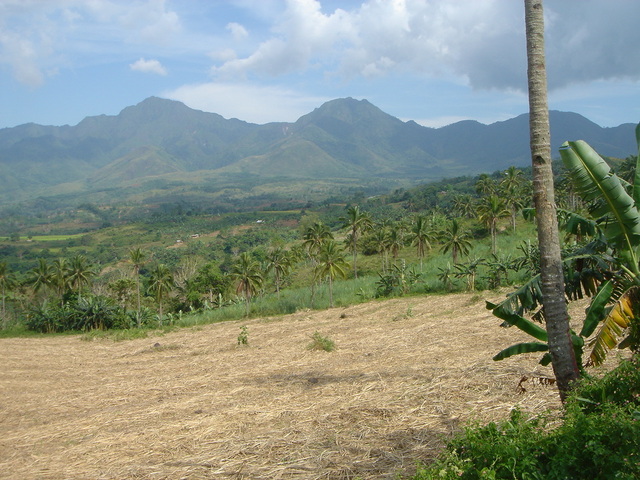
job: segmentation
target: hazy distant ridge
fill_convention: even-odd
[[[189,172],[204,171],[226,175],[250,174],[265,179],[274,177],[308,179],[350,178],[366,180],[378,178],[408,179],[416,183],[445,177],[490,172],[513,165],[521,166],[529,164],[528,116],[524,115],[502,122],[486,125],[473,121],[463,121],[438,129],[423,127],[412,121],[404,122],[385,113],[367,101],[348,98],[330,101],[292,123],[253,124],[191,109],[179,102],[152,97],[113,116],[102,115],[86,118],[75,126],[46,126],[27,124],[0,130],[0,199],[3,203],[35,195],[44,189],[75,182],[75,189],[89,191],[96,187],[115,189],[161,175],[165,178],[178,173],[183,179]],[[623,158],[636,152],[632,123],[604,129],[576,113],[555,112],[551,113],[553,152],[566,140],[585,139],[602,154]]]

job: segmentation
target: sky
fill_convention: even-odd
[[[75,125],[87,116],[112,115],[151,96],[181,101],[190,107],[253,123],[292,122],[332,99],[348,97],[367,100],[385,112],[404,121],[413,120],[425,126],[437,127],[469,119],[487,124],[512,118],[528,111],[523,0],[4,0],[0,0],[0,129],[31,122],[46,125]],[[546,49],[550,109],[577,112],[605,128],[640,121],[640,0],[544,0]]]

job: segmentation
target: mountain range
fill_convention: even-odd
[[[35,198],[67,197],[98,203],[114,203],[126,201],[158,203],[167,197],[222,194],[263,195],[267,191],[283,197],[331,190],[330,185],[341,185],[351,189],[373,187],[387,189],[451,177],[501,170],[513,165],[525,166],[530,164],[528,114],[488,125],[473,121],[463,121],[439,128],[424,127],[413,121],[403,121],[384,112],[366,100],[347,98],[329,101],[292,123],[254,124],[192,109],[177,101],[151,97],[112,116],[103,115],[88,117],[75,126],[45,126],[32,123],[0,130],[0,205]],[[637,153],[633,123],[605,129],[575,113],[552,111],[550,115],[553,152],[566,140],[584,139],[603,155],[621,158]],[[291,185],[304,185],[299,190],[291,189]]]

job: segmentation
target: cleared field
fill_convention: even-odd
[[[555,387],[528,385],[525,394],[516,390],[521,377],[534,372],[551,376],[551,370],[537,366],[538,355],[493,362],[490,357],[506,346],[529,339],[515,329],[500,329],[498,320],[485,310],[482,296],[465,294],[389,300],[318,312],[301,312],[283,317],[209,325],[145,339],[122,342],[81,340],[81,336],[0,340],[0,391],[0,479],[393,479],[398,472],[412,473],[416,459],[427,460],[439,451],[446,436],[468,420],[486,421],[505,417],[514,406],[533,413],[560,406]],[[335,341],[337,349],[332,352],[307,350],[311,335],[317,331]],[[249,346],[237,346],[237,338],[242,325],[248,326]]]

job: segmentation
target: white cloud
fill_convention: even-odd
[[[293,122],[328,100],[330,98],[305,96],[297,92],[279,87],[263,86],[245,83],[212,83],[207,83],[183,86],[171,91],[164,92],[163,97],[180,101],[192,108],[219,114],[226,118],[237,118],[248,122],[262,124],[272,122]]]
[[[152,59],[148,60],[141,58],[133,63],[129,65],[131,70],[140,72],[145,73],[150,73],[165,76],[163,75],[167,75],[167,71],[158,60]]]
[[[254,52],[244,58],[233,59],[211,69],[213,73],[222,77],[243,77],[250,73],[266,74],[274,76],[307,68],[312,60],[325,61],[333,55],[333,46],[350,35],[349,18],[343,10],[337,10],[329,15],[322,14],[320,2],[313,0],[288,0],[286,9],[272,28],[274,35],[258,45]]]
[[[331,13],[324,13],[320,2],[315,0],[288,0],[284,11],[273,22],[270,35],[241,57],[223,61],[212,68],[212,72],[222,78],[244,78],[264,75],[277,76],[297,71],[316,69],[348,79],[355,76],[378,76],[401,72],[413,72],[432,77],[454,74],[466,80],[473,89],[526,90],[526,52],[524,36],[524,9],[521,3],[510,0],[458,0],[454,2],[413,0],[368,0],[347,11],[338,9]],[[640,79],[640,58],[635,51],[640,40],[637,20],[640,16],[640,2],[620,0],[582,0],[578,9],[573,1],[549,0],[544,3],[547,22],[547,59],[550,88],[603,79],[625,78]]]
[[[230,31],[232,35],[235,40],[239,40],[248,37],[248,32],[245,27],[240,24],[235,22],[230,22],[232,23],[227,24],[226,29]]]
[[[136,58],[140,56],[168,58],[171,53],[211,58],[213,75],[223,82],[249,78],[254,82],[263,78],[312,71],[341,82],[360,77],[372,78],[390,75],[417,74],[432,78],[455,78],[475,89],[508,91],[525,89],[524,6],[516,0],[362,0],[358,2],[327,0],[235,0],[231,2],[146,0],[0,0],[0,64],[6,65],[18,81],[33,86],[41,85],[48,77],[48,72],[113,58]],[[562,0],[545,0],[547,27],[547,60],[550,88],[558,90],[573,85],[605,80],[640,80],[640,57],[636,52],[640,37],[637,21],[640,16],[640,2],[629,0],[580,0],[579,4]],[[163,65],[136,64],[136,68],[160,74]],[[198,12],[207,12],[211,17],[192,18]]]
[[[29,86],[40,86],[45,82],[49,72],[59,71],[61,67],[75,66],[85,62],[93,63],[102,56],[122,54],[127,45],[134,44],[148,49],[160,45],[166,45],[169,40],[181,32],[181,24],[177,13],[168,9],[165,0],[139,0],[132,2],[124,2],[117,0],[61,0],[57,1],[27,0],[0,0],[0,64],[9,65],[15,79]],[[142,64],[138,66],[161,74],[162,67]]]

